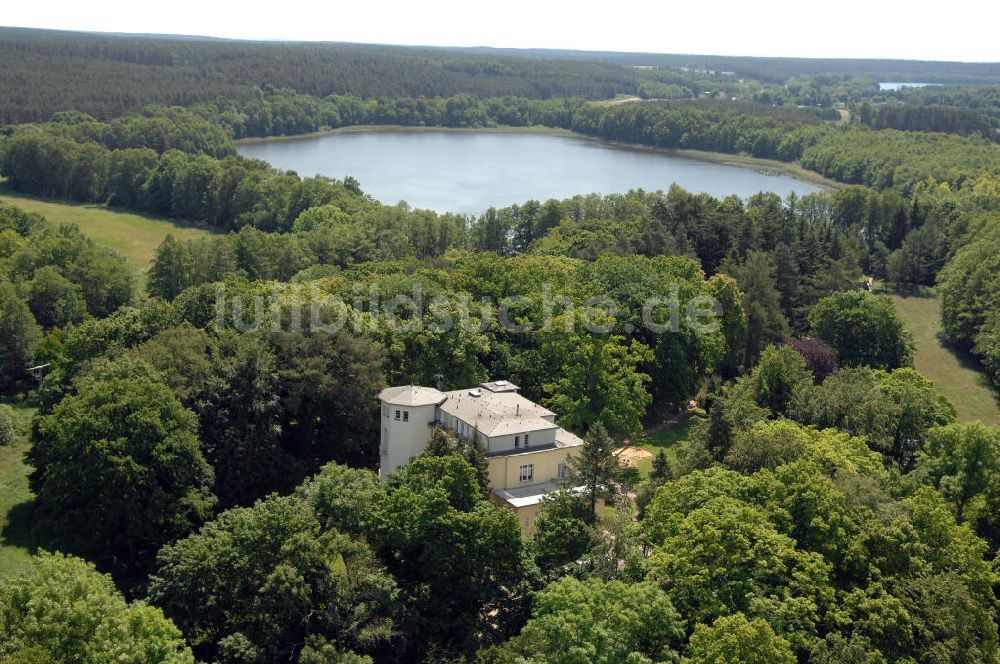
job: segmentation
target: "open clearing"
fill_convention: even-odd
[[[676,461],[678,452],[683,446],[687,445],[692,426],[699,421],[705,419],[705,413],[700,410],[694,410],[691,415],[674,424],[653,433],[632,447],[627,448],[626,458],[638,469],[642,478],[647,478],[652,468],[653,459],[660,450],[664,450],[668,459],[672,462]]]
[[[56,201],[15,194],[5,187],[0,187],[0,199],[29,211],[41,214],[54,223],[72,222],[78,224],[84,234],[101,244],[112,248],[124,255],[136,274],[139,287],[144,290],[147,270],[153,258],[155,250],[169,233],[179,240],[192,239],[205,236],[214,231],[208,228],[171,220],[111,209],[97,205]]]
[[[960,421],[980,420],[987,425],[1000,426],[1000,403],[997,392],[992,388],[986,376],[977,365],[974,359],[945,345],[941,337],[942,327],[939,298],[932,292],[928,291],[915,295],[892,295],[895,306],[914,337],[916,348],[914,358],[915,369],[936,383],[956,406]]]

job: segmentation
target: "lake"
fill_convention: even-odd
[[[879,82],[879,89],[883,91],[897,91],[905,87],[918,88],[936,84],[919,82]]]
[[[622,193],[631,189],[666,190],[674,181],[686,190],[722,197],[734,194],[744,198],[762,191],[773,191],[784,197],[792,191],[802,195],[822,188],[783,174],[769,174],[751,168],[699,160],[651,150],[634,149],[574,136],[524,132],[381,129],[369,131],[349,131],[274,140],[241,141],[237,146],[241,155],[265,160],[280,169],[293,170],[303,177],[320,174],[340,179],[349,175],[357,179],[366,193],[389,205],[404,200],[413,207],[438,211],[477,214],[492,206],[500,207],[531,200],[562,199],[585,193]]]

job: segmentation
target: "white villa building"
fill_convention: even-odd
[[[435,426],[440,426],[467,440],[475,435],[488,460],[490,485],[496,501],[508,506],[516,512],[524,530],[530,530],[544,494],[557,490],[566,476],[566,459],[583,442],[580,438],[556,425],[554,413],[520,395],[517,386],[501,379],[474,388],[443,392],[433,388],[409,385],[385,388],[379,395],[381,410],[380,477],[401,469],[426,449]]]

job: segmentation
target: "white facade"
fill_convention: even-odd
[[[510,455],[520,455],[578,446],[583,441],[556,425],[554,413],[520,395],[517,386],[505,381],[496,381],[473,388],[444,392],[431,388],[416,386],[388,387],[380,393],[381,411],[380,475],[384,476],[403,467],[427,448],[434,426],[439,426],[469,441],[477,435],[479,444],[489,458]]]
[[[443,395],[438,390],[415,386],[405,386],[384,389],[380,394],[380,477],[404,467],[415,457],[421,454],[426,448],[429,442],[433,424],[436,418],[436,407]]]
[[[494,500],[514,510],[525,532],[530,532],[544,495],[560,488],[567,479],[566,471],[569,458],[584,441],[558,426],[553,412],[519,395],[517,386],[504,381],[495,381],[472,388],[447,392],[421,386],[403,386],[387,388],[379,394],[381,411],[380,478],[401,469],[426,450],[435,427],[442,427],[469,441],[476,437],[487,458],[489,478]]]

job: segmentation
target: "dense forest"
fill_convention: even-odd
[[[521,54],[527,57],[541,57],[595,59],[635,66],[657,66],[671,69],[702,70],[725,73],[772,83],[784,83],[794,78],[852,76],[887,82],[995,84],[1000,76],[995,63],[972,63],[883,59],[762,57],[643,53],[622,53],[528,49],[521,51],[509,49],[467,49],[475,53]]]
[[[896,129],[900,130],[947,133],[966,135],[978,135],[995,140],[992,122],[988,116],[975,110],[955,106],[886,104],[873,111],[869,108],[858,108],[859,121],[876,129]]]
[[[35,97],[0,99],[9,124],[0,134],[0,171],[13,191],[135,210],[211,226],[218,233],[195,240],[163,239],[140,290],[133,265],[79,230],[0,202],[0,394],[36,408],[28,431],[0,404],[0,446],[26,435],[32,501],[11,512],[37,552],[24,572],[0,577],[0,661],[259,664],[376,662],[889,664],[1000,663],[997,590],[1000,586],[1000,429],[962,420],[942,389],[913,369],[914,341],[890,299],[862,287],[869,276],[903,291],[938,286],[947,341],[973,355],[1000,386],[1000,147],[988,140],[981,97],[928,96],[918,105],[880,105],[866,76],[878,73],[975,80],[992,72],[981,66],[711,58],[676,65],[749,71],[786,86],[748,85],[739,99],[700,95],[722,73],[625,68],[617,57],[126,38],[6,30],[0,90],[34,90]],[[464,127],[545,125],[630,144],[746,154],[797,163],[840,183],[823,194],[716,198],[679,188],[531,201],[474,215],[443,214],[375,201],[354,178],[301,177],[237,155],[234,140],[364,124]],[[532,533],[490,498],[483,451],[438,429],[426,453],[382,482],[377,476],[379,429],[374,397],[385,385],[417,384],[459,389],[497,376],[509,379],[585,440],[566,486],[546,497]],[[687,443],[654,457],[648,473],[623,463],[615,447],[644,441],[649,423],[691,416]],[[658,99],[606,105],[587,101],[624,92]],[[836,122],[835,104],[851,105],[849,122]],[[48,364],[39,383],[25,367]],[[708,301],[710,326],[693,314]]]
[[[841,60],[607,53],[534,49],[440,49],[340,44],[270,43],[204,39],[88,34],[0,27],[0,56],[6,66],[0,72],[0,124],[47,120],[55,112],[74,110],[106,120],[154,104],[186,106],[219,98],[246,99],[258,87],[288,88],[310,96],[350,95],[366,98],[445,97],[468,93],[477,97],[515,96],[536,99],[572,98],[607,99],[619,94],[664,99],[719,95],[791,106],[829,106],[866,97],[914,98],[940,94],[946,98],[928,102],[981,110],[984,84],[1000,85],[995,64],[873,60]],[[911,81],[947,84],[947,92],[879,91],[878,81]]]
[[[542,99],[563,97],[610,98],[619,93],[637,94],[641,82],[680,86],[698,91],[694,77],[668,71],[641,70],[603,62],[535,59],[463,53],[449,50],[356,45],[259,43],[212,40],[145,38],[0,28],[0,57],[5,65],[0,74],[0,123],[44,120],[57,111],[76,110],[105,119],[151,104],[188,105],[221,97],[241,98],[259,86],[287,87],[308,95],[350,94],[362,97],[435,97],[465,93],[482,97],[510,95]]]
[[[909,369],[911,344],[887,299],[851,289],[860,274],[855,236],[836,227],[852,198],[840,192],[786,205],[774,197],[720,201],[675,189],[665,195],[592,196],[489,212],[473,225],[463,243],[429,262],[414,255],[359,257],[318,273],[303,252],[278,247],[294,240],[309,246],[311,232],[363,224],[330,205],[304,212],[292,233],[270,235],[250,229],[199,244],[163,243],[150,276],[151,299],[108,315],[80,311],[75,321],[33,321],[33,311],[56,311],[86,284],[58,265],[44,265],[52,230],[42,219],[4,207],[4,230],[16,243],[7,277],[29,293],[17,332],[37,349],[53,368],[41,387],[32,450],[35,536],[44,546],[84,557],[114,576],[120,588],[156,607],[142,623],[108,615],[103,640],[84,639],[103,656],[128,639],[182,661],[200,660],[245,662],[369,656],[378,661],[435,659],[617,661],[634,652],[655,661],[740,656],[743,638],[774,653],[772,661],[839,661],[853,651],[898,662],[938,647],[948,660],[993,661],[997,647],[986,546],[996,546],[988,479],[952,484],[964,456],[978,449],[990,478],[1000,442],[995,431],[955,423],[954,408],[931,383]],[[596,446],[605,428],[620,436],[639,430],[645,410],[683,403],[709,375],[738,377],[731,387],[712,395],[711,416],[676,463],[661,462],[650,480],[636,487],[641,520],[631,524],[632,505],[622,496],[600,524],[567,494],[548,500],[535,535],[523,542],[514,516],[484,501],[476,464],[447,441],[386,484],[364,469],[375,459],[377,431],[365,403],[385,383],[433,381],[438,374],[457,386],[495,375],[512,376],[530,395],[559,404],[561,416]],[[524,319],[537,317],[543,286],[559,289],[559,326],[517,334],[496,326],[444,330],[400,325],[391,313],[352,304],[351,285],[378,283],[384,295],[419,291],[473,302],[519,295]],[[12,652],[72,652],[30,628],[24,602],[46,607],[74,584],[94,585],[86,599],[134,612],[100,575],[73,558],[39,557],[35,571],[4,586]],[[716,332],[650,335],[637,325],[635,303],[674,286],[684,302],[706,293],[727,304]],[[324,316],[349,320],[344,330],[218,327],[214,278],[249,312],[256,297],[279,319],[295,306],[318,302]],[[596,292],[619,305],[607,334],[596,337],[574,322]],[[261,261],[280,268],[295,254],[307,258],[297,275],[260,272]],[[718,555],[699,553],[725,531],[742,534]],[[608,496],[636,482],[634,474],[615,469]],[[606,387],[607,399],[580,398],[592,381]],[[44,607],[31,614],[55,625],[67,619]],[[85,450],[94,436],[116,441],[113,448]],[[891,632],[871,621],[885,612],[895,616]],[[578,635],[568,653],[561,644],[565,628]],[[527,252],[505,242],[527,232]],[[178,280],[213,269],[202,284]],[[45,273],[62,288],[36,288]],[[778,566],[761,570],[764,551]],[[280,617],[314,615],[308,624]],[[137,520],[129,505],[147,505]],[[102,259],[83,252],[80,265]],[[71,226],[56,233],[78,239]]]
[[[981,86],[935,85],[916,88],[907,88],[893,93],[893,97],[912,105],[921,106],[948,106],[965,108],[984,115],[990,118],[993,128],[1000,128],[1000,87],[995,86]]]

